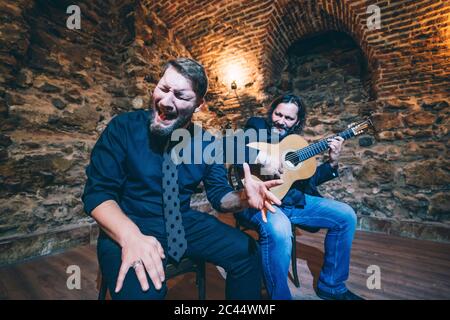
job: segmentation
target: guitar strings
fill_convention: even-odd
[[[328,147],[328,143],[326,143],[326,146],[321,145],[330,137],[313,144],[306,147],[300,150],[293,152],[295,154],[286,156],[285,160],[293,162],[293,160],[299,159],[300,161],[301,162],[327,149]],[[335,136],[331,136],[334,137],[340,136],[345,139],[352,138],[350,137],[358,135],[354,133],[352,129],[352,128],[350,128]],[[364,129],[368,126],[367,125],[363,123],[358,125],[360,129]],[[314,152],[312,156],[305,157],[302,155],[307,155],[312,152]],[[322,150],[320,150],[324,147],[326,148]]]
[[[324,146],[320,144],[326,143],[326,148],[328,145],[326,142],[326,139],[325,139],[318,142],[308,146],[300,150],[294,152],[293,151],[294,155],[290,155],[286,156],[286,160],[293,160],[297,158],[301,158],[301,155],[304,154],[310,153],[311,151],[313,152],[317,151],[322,152],[321,147],[323,148]]]
[[[299,162],[301,162],[315,155],[314,154],[314,153],[317,154],[327,149],[329,144],[325,141],[330,138],[334,138],[338,136],[340,136],[345,139],[347,138],[347,139],[351,137],[352,133],[351,129],[348,129],[338,135],[329,137],[318,142],[308,146],[300,150],[293,152],[295,154],[287,155],[285,159],[286,160],[292,162],[293,162],[298,159],[302,161]],[[307,158],[301,156],[313,152],[313,154],[313,155]],[[326,143],[326,147],[321,144]],[[321,150],[324,146],[326,148],[322,150]],[[348,133],[348,136],[346,136],[346,133]]]

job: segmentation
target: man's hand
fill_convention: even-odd
[[[262,165],[261,171],[261,175],[264,175],[269,177],[270,178],[278,178],[282,176],[283,170],[280,159],[276,157],[272,157],[266,153],[262,151],[260,151],[255,161],[257,165],[258,164]]]
[[[251,176],[249,165],[245,162],[243,166],[245,177],[245,193],[249,206],[262,211],[263,222],[267,222],[267,210],[275,213],[276,211],[272,204],[281,205],[281,201],[273,194],[268,190],[271,188],[278,185],[280,185],[284,182],[280,179],[267,181],[266,182],[254,180]]]
[[[154,237],[141,234],[133,234],[125,241],[122,247],[122,262],[117,280],[115,292],[119,292],[122,288],[123,282],[128,271],[134,265],[134,269],[143,291],[149,290],[149,286],[146,275],[147,272],[156,289],[160,289],[165,278],[164,270],[162,261],[165,257],[163,249],[158,240]]]
[[[331,166],[336,167],[338,166],[338,161],[344,139],[342,137],[338,136],[336,137],[327,139],[328,144],[330,148],[329,153],[330,162]]]

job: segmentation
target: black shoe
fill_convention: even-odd
[[[317,289],[317,294],[321,299],[326,300],[365,300],[365,299],[355,294],[349,290],[339,294],[331,294],[326,292],[319,289]]]

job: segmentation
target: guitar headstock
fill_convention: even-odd
[[[349,129],[352,131],[355,136],[360,135],[366,133],[370,130],[374,130],[374,127],[372,122],[370,118],[367,118],[367,119],[360,122],[351,124],[349,125]]]

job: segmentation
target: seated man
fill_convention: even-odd
[[[317,292],[318,296],[324,299],[341,299],[345,300],[362,299],[345,288],[345,283],[349,274],[350,253],[357,220],[354,210],[348,205],[334,200],[322,198],[315,187],[338,176],[338,159],[343,140],[339,137],[328,141],[330,149],[329,153],[330,161],[319,166],[314,175],[309,179],[295,182],[282,200],[282,205],[278,207],[276,213],[266,215],[264,211],[250,208],[236,215],[243,224],[251,224],[259,231],[262,256],[263,271],[268,292],[272,299],[292,299],[288,285],[288,273],[291,256],[292,242],[291,224],[295,224],[328,229],[325,241],[325,258],[318,283]],[[289,134],[300,133],[305,123],[305,116],[306,112],[304,104],[299,97],[292,95],[284,95],[274,100],[270,107],[267,119],[254,117],[249,119],[246,125],[246,129],[267,130],[268,136],[274,140],[274,133],[280,141]],[[270,163],[270,157],[259,151],[257,162],[263,165],[266,172],[279,176],[283,173],[280,163]]]
[[[183,128],[193,131],[192,114],[202,106],[207,88],[207,79],[203,66],[191,59],[182,58],[167,62],[162,77],[154,90],[152,110],[123,113],[111,120],[94,147],[87,171],[87,180],[83,196],[85,211],[97,221],[101,229],[97,249],[100,268],[113,299],[163,299],[167,291],[164,269],[169,257],[177,262],[183,255],[201,258],[223,267],[228,273],[226,284],[226,299],[260,299],[261,272],[258,248],[255,242],[245,234],[219,221],[215,216],[190,209],[190,198],[199,183],[203,181],[209,201],[216,210],[230,212],[252,207],[260,210],[264,208],[275,211],[270,203],[282,203],[267,190],[279,181],[250,183],[243,192],[234,192],[227,182],[225,166],[217,164],[180,164],[176,166],[170,154],[174,144],[170,137],[174,129]]]

